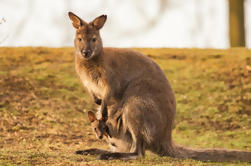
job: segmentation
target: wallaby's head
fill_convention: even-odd
[[[99,121],[96,117],[95,113],[94,113],[91,111],[88,112],[88,117],[91,123],[93,129],[95,133],[97,138],[100,139],[104,138],[103,137],[103,135],[111,137],[111,134],[110,134],[108,126],[106,124],[106,120],[102,119],[100,120]]]
[[[76,34],[74,42],[76,53],[77,51],[77,56],[85,60],[88,60],[93,58],[97,56],[102,52],[103,46],[99,31],[102,28],[106,21],[107,17],[106,15],[102,15],[96,18],[92,21],[88,23],[83,20],[79,17],[71,12],[68,13],[70,19],[71,19],[73,27],[76,29]]]

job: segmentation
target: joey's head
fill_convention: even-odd
[[[88,112],[88,117],[91,123],[91,125],[95,133],[97,138],[100,139],[102,139],[105,134],[106,137],[110,136],[108,137],[111,137],[111,134],[110,134],[108,126],[106,124],[106,120],[100,119],[102,120],[98,120],[96,117],[95,113],[94,113],[91,111]]]
[[[68,13],[68,14],[73,26],[76,30],[76,34],[74,42],[76,52],[79,57],[85,60],[88,60],[98,56],[101,52],[103,48],[103,46],[99,31],[102,28],[106,21],[107,17],[106,15],[102,15],[96,18],[92,21],[88,23],[83,20],[79,17],[71,12]]]

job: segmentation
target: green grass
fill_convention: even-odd
[[[221,163],[201,162],[193,160],[184,160],[167,157],[160,157],[148,151],[145,158],[131,161],[99,161],[93,156],[83,156],[75,155],[74,151],[91,147],[108,148],[104,140],[97,140],[92,131],[84,110],[95,109],[94,105],[85,91],[74,69],[74,57],[72,48],[38,48],[26,47],[24,48],[0,48],[0,165],[10,166],[15,165],[246,165],[250,163]],[[173,131],[173,136],[176,143],[186,146],[205,148],[227,148],[251,151],[251,63],[251,50],[238,48],[226,50],[200,49],[161,49],[141,48],[136,50],[140,51],[158,63],[170,81],[177,99],[177,113],[175,127]]]

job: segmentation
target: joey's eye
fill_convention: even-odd
[[[94,38],[93,37],[92,42],[96,42],[96,38]]]
[[[78,41],[81,42],[82,40],[82,38],[78,38]]]
[[[95,131],[98,129],[94,128]]]

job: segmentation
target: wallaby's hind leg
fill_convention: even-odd
[[[79,150],[75,152],[76,154],[83,155],[97,155],[107,153],[111,153],[109,151],[95,148],[91,148],[93,149],[81,150]]]
[[[145,147],[143,139],[140,139],[136,141],[136,146],[135,153],[136,151],[139,157],[144,157],[145,155]]]

